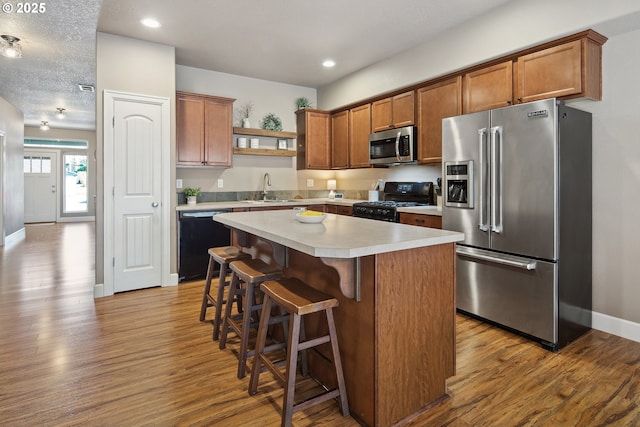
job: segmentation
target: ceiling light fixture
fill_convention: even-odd
[[[56,117],[59,119],[64,119],[66,115],[66,111],[65,108],[57,108],[57,110]]]
[[[328,59],[321,64],[325,67],[328,68],[334,67],[336,64],[336,62],[334,60]]]
[[[46,131],[50,129],[49,128],[48,121],[42,121],[41,124],[40,128],[42,131]]]
[[[19,43],[20,39],[16,37],[8,35],[1,35],[0,46],[0,54],[6,57],[13,58],[22,58],[22,48]]]
[[[144,26],[151,28],[158,28],[161,26],[159,22],[156,20],[152,18],[145,18],[140,21]]]

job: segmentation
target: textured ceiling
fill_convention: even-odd
[[[510,0],[241,0],[56,0],[44,3],[47,10],[41,14],[0,13],[0,33],[19,37],[23,46],[23,59],[11,59],[0,56],[0,96],[24,112],[26,125],[38,125],[46,119],[52,127],[75,129],[95,129],[95,94],[80,92],[77,84],[95,84],[95,30],[118,35],[175,46],[177,64],[285,83],[317,88],[428,40],[443,31],[480,15]],[[139,20],[149,16],[159,19],[163,27],[151,30],[140,25]],[[337,62],[336,68],[324,69],[319,64],[329,56]],[[54,117],[57,107],[67,108],[68,116],[63,121]],[[17,1],[3,0],[2,4],[17,5]]]
[[[42,120],[48,121],[51,127],[75,129],[95,129],[95,94],[80,91],[77,85],[81,83],[95,84],[95,50],[96,28],[102,0],[83,0],[81,1],[56,1],[44,3],[47,10],[40,14],[19,14],[15,9],[18,2],[12,1],[2,1],[3,5],[10,4],[14,9],[12,13],[0,13],[0,34],[8,34],[20,38],[24,57],[18,59],[11,59],[0,56],[0,96],[22,111],[27,125],[39,125]],[[56,119],[55,114],[58,107],[67,109],[67,117],[62,120]]]

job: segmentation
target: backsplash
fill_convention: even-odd
[[[202,192],[197,199],[199,203],[214,202],[224,202],[248,200],[259,200],[263,197],[261,191],[240,191],[238,192]],[[280,190],[276,191],[267,191],[267,199],[280,199],[284,200],[322,198],[327,198],[329,190]],[[345,199],[365,199],[368,195],[368,190],[348,190],[344,191],[338,190]],[[186,198],[183,192],[177,192],[177,205],[186,204]]]

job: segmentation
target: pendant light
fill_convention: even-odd
[[[0,46],[0,54],[6,57],[13,58],[22,58],[22,49],[19,43],[20,39],[16,37],[8,35],[1,35]]]

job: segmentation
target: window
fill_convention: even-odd
[[[73,154],[65,153],[63,156],[64,174],[63,197],[63,213],[84,213],[88,212],[87,187],[87,154]]]

